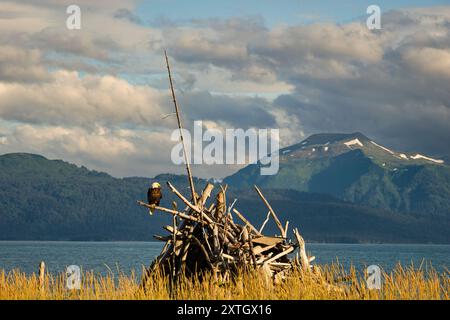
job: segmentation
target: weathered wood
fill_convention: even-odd
[[[213,241],[214,253],[217,254],[221,251],[222,248],[221,247],[219,237],[219,232],[217,224],[213,229]]]
[[[260,229],[259,230],[260,233],[262,233],[264,229],[265,226],[269,220],[271,214],[269,210],[268,212],[266,218],[263,223]]]
[[[237,199],[234,199],[234,201],[232,203],[228,208],[227,212],[230,216],[231,215],[231,211],[234,207],[237,201]]]
[[[203,208],[206,203],[207,199],[209,198],[211,194],[213,189],[214,189],[214,185],[210,183],[208,183],[204,189],[201,196],[199,201],[199,205]]]
[[[152,206],[142,201],[137,201],[138,204],[145,207],[149,208],[153,208],[160,211],[172,214],[172,215],[176,215],[183,219],[192,221],[196,222],[200,222],[198,218],[191,216],[185,214],[174,210],[169,209],[159,206]]]
[[[193,204],[186,199],[170,182],[167,182],[168,185],[172,192],[176,194],[180,199],[194,211],[200,215],[200,219],[201,218],[205,220],[210,224],[214,224],[214,221],[203,212],[197,205]],[[199,221],[201,220],[196,220]]]
[[[188,223],[187,222],[182,224],[182,228],[183,230],[186,226],[186,236],[187,240],[183,245],[181,257],[181,265],[182,269],[185,266],[188,254],[191,241],[190,241],[192,234],[193,233],[195,229],[195,225],[192,223]],[[201,196],[199,200],[199,202],[202,208],[204,207],[208,198],[209,198],[214,187],[212,184],[208,183],[204,189]]]
[[[286,221],[286,224],[284,230],[284,237],[287,237],[289,222],[290,221]]]
[[[281,233],[282,238],[286,238],[286,234],[284,229],[281,223],[276,214],[269,203],[263,195],[262,193],[256,185],[254,187],[258,194],[261,198],[269,210],[270,214],[271,212],[272,217],[275,221],[275,222]]]
[[[203,244],[194,236],[192,238],[196,244],[201,250],[205,257],[206,261],[211,268],[213,269],[214,267],[211,262],[211,260],[207,251]]]
[[[172,238],[171,236],[167,236],[153,235],[153,238],[160,241],[164,242],[171,241],[169,242],[173,243],[171,242]]]
[[[177,227],[177,223],[176,219],[177,215],[173,215],[173,227],[172,225],[173,231],[172,233],[173,237],[173,244],[174,244],[172,264],[173,274],[172,272],[173,277],[175,277],[177,273],[176,264],[176,258],[179,253],[179,250],[177,250],[177,231],[178,233]],[[176,202],[174,205],[174,209],[176,209]],[[182,241],[180,241],[180,245],[182,245]]]
[[[174,234],[174,230],[173,226],[172,226],[167,225],[162,228],[164,229],[169,232],[169,233]],[[176,229],[176,234],[177,236],[181,236],[184,234],[181,231],[177,230]]]
[[[290,263],[274,262],[270,262],[270,266],[271,265],[279,267],[290,267],[293,265]]]
[[[280,253],[269,259],[264,262],[266,263],[270,263],[288,254],[293,251],[294,251],[294,249],[293,247],[289,247],[289,248]]]
[[[177,118],[177,121],[180,135],[180,139],[182,143],[185,162],[187,172],[191,191],[192,200],[196,206],[197,202],[193,178],[190,167],[190,159],[188,159],[188,155],[185,144],[184,140],[182,123],[179,110],[172,79],[170,66],[169,61],[166,50],[164,50],[165,59],[168,73],[171,92],[174,105]]]
[[[263,256],[257,260],[257,263],[260,264],[264,264],[266,260],[267,260],[273,256],[273,252],[269,252],[266,256]]]
[[[167,270],[169,275],[176,277],[182,271],[196,272],[208,270],[214,274],[215,279],[220,279],[234,273],[232,268],[247,267],[252,266],[256,269],[263,268],[270,270],[271,278],[277,281],[282,281],[289,270],[296,266],[298,260],[298,267],[309,269],[310,258],[306,257],[308,263],[304,263],[304,242],[297,230],[293,230],[299,244],[296,245],[286,239],[289,221],[280,230],[283,237],[272,237],[264,236],[261,231],[270,217],[279,221],[269,204],[265,202],[269,210],[268,214],[260,230],[258,230],[233,206],[236,201],[227,209],[225,188],[222,187],[210,212],[205,207],[206,201],[211,195],[213,187],[209,183],[195,205],[181,194],[172,184],[168,182],[169,189],[186,205],[187,212],[180,212],[175,208],[169,209],[158,206],[154,209],[171,214],[173,218],[173,225],[162,227],[171,234],[167,237],[156,236],[160,241],[165,241],[167,250],[157,258],[158,266],[163,270]],[[299,247],[298,258],[291,260],[287,255]],[[231,218],[230,210],[236,215],[242,224],[235,223]],[[182,222],[179,227],[176,222],[178,217]],[[148,207],[144,202],[138,202],[143,206]],[[265,199],[262,193],[260,198]]]
[[[296,227],[293,231],[293,232],[297,240],[297,242],[299,249],[300,260],[301,266],[303,271],[310,271],[310,265],[309,260],[306,253],[305,242],[301,235],[300,234],[297,228]]]
[[[253,252],[254,250],[254,254],[257,255],[262,254],[262,253],[267,251],[275,247],[277,245],[275,244],[271,245],[265,247],[259,246],[254,247]],[[254,239],[252,239],[253,244],[254,243]]]
[[[241,238],[244,243],[248,242],[249,238],[249,236],[248,229],[245,227],[242,232],[241,235],[242,238]]]
[[[215,218],[219,221],[221,221],[225,214],[226,210],[225,194],[223,190],[222,190],[217,194],[216,198],[216,202],[215,209],[216,207],[215,214]]]
[[[237,209],[233,209],[233,211],[238,217],[238,218],[248,226],[249,226],[254,233],[258,236],[262,236],[262,234],[246,219]]]
[[[269,246],[279,244],[283,242],[284,240],[284,239],[276,237],[259,236],[261,237],[256,237],[253,239],[253,243],[258,244],[266,245]]]
[[[232,261],[236,260],[233,256],[223,253],[222,254],[223,257],[229,259],[227,260],[232,260]]]
[[[159,255],[159,257],[162,257],[167,251],[169,247],[171,242],[170,241],[169,239],[168,242],[167,240]]]
[[[249,237],[248,241],[250,252],[255,269],[257,268],[257,262],[252,241],[252,234],[249,234],[248,238]]]
[[[44,290],[45,282],[45,262],[43,261],[41,261],[39,265],[39,272],[38,270],[39,278],[39,287],[42,292]]]
[[[231,215],[231,213],[228,213],[225,217],[227,223],[225,224],[230,227],[231,227],[231,229],[230,231],[236,235],[241,233],[242,231],[242,226],[237,225],[234,221]]]

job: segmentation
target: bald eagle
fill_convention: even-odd
[[[148,190],[147,194],[148,204],[154,208],[150,208],[149,207],[150,213],[151,214],[153,214],[154,209],[155,206],[159,206],[160,202],[162,198],[161,186],[158,182],[154,182]]]

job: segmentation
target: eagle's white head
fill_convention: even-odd
[[[161,187],[161,185],[157,182],[153,182],[151,186],[151,188],[156,189],[160,189]]]

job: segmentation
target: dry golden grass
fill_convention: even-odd
[[[119,299],[185,299],[212,300],[216,299],[233,300],[241,299],[286,300],[309,299],[440,299],[449,300],[450,283],[448,270],[440,274],[432,269],[424,270],[412,267],[404,268],[399,265],[390,274],[382,272],[382,290],[370,290],[365,286],[364,275],[359,274],[352,268],[345,281],[333,286],[328,285],[334,279],[338,279],[344,277],[344,272],[341,266],[335,265],[321,267],[321,276],[307,275],[296,272],[292,273],[284,282],[274,285],[271,281],[267,281],[260,274],[253,272],[241,272],[236,281],[229,283],[219,283],[211,277],[207,276],[205,280],[179,278],[171,294],[169,279],[156,275],[148,283],[148,288],[144,291],[139,285],[139,280],[134,273],[130,276],[122,274],[118,275],[101,276],[95,275],[91,272],[83,272],[82,290],[66,290],[64,275],[54,276],[46,274],[44,287],[40,288],[38,277],[34,275],[28,276],[18,271],[8,272],[0,271],[0,300],[29,299],[48,299],[52,300],[73,299],[106,299],[110,300]]]

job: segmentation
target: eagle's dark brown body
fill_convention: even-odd
[[[159,206],[161,198],[162,198],[162,193],[160,188],[149,188],[147,194],[148,204],[153,205]]]

